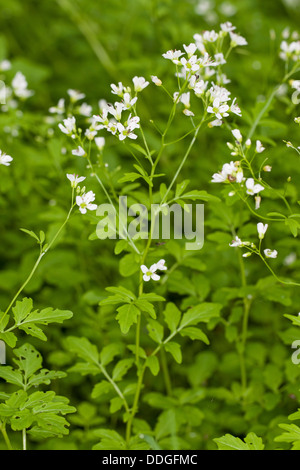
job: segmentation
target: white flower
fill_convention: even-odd
[[[136,93],[140,92],[144,89],[149,85],[149,82],[144,79],[146,78],[142,77],[138,77],[136,76],[132,79],[134,86],[134,88]]]
[[[97,134],[97,130],[96,130],[92,128],[88,128],[90,129],[86,129],[85,133],[85,137],[86,136],[88,140],[92,141],[96,136]]]
[[[267,258],[277,258],[278,252],[276,250],[266,249],[265,248],[264,253]]]
[[[203,36],[203,40],[209,42],[214,42],[218,39],[219,35],[213,30],[209,31],[204,31]]]
[[[165,265],[165,261],[166,260],[162,259],[160,260],[156,263],[157,267],[157,269],[162,270],[167,270],[167,267]]]
[[[79,92],[79,91],[71,89],[70,88],[67,92],[70,97],[71,102],[74,103],[75,103],[80,100],[85,98],[85,94]]]
[[[28,85],[27,81],[25,77],[21,72],[17,72],[12,82],[12,86],[14,93],[17,97],[25,99],[33,95],[33,91],[31,91],[27,89]]]
[[[58,125],[61,131],[67,135],[71,136],[73,134],[76,132],[76,121],[75,117],[71,117],[69,118],[68,118],[63,121],[63,125],[61,124]]]
[[[258,235],[260,240],[262,240],[263,239],[268,228],[268,224],[258,223],[257,226]]]
[[[222,23],[220,26],[222,31],[229,33],[235,30],[236,28],[237,27],[233,26],[231,22],[225,22],[227,23]]]
[[[58,115],[64,114],[65,110],[65,101],[62,97],[62,99],[60,99],[56,107],[51,107],[49,110],[50,113],[53,114],[60,114]]]
[[[238,129],[234,129],[233,131],[232,129],[232,133],[235,139],[240,143],[242,142],[242,137],[241,133]]]
[[[245,147],[249,149],[251,146],[251,139],[247,139],[245,145],[247,146]]]
[[[75,150],[72,150],[72,154],[75,156],[85,157],[86,155],[86,153],[84,149],[80,146]]]
[[[86,179],[86,177],[80,177],[77,175],[73,174],[66,174],[67,178],[69,179],[71,183],[71,187],[75,189],[78,185],[80,183]]]
[[[131,109],[137,101],[138,98],[137,97],[133,98],[131,96],[129,93],[124,93],[123,100],[123,105],[125,109]]]
[[[256,143],[256,152],[258,153],[262,153],[265,149],[262,144],[260,140],[257,140]]]
[[[0,165],[9,166],[10,166],[10,165],[13,160],[14,159],[10,156],[2,152],[2,150],[0,150]]]
[[[213,127],[217,127],[222,126],[223,123],[222,120],[216,119],[215,120],[209,123],[208,122],[208,127],[212,128]]]
[[[166,59],[167,59],[171,60],[174,63],[178,65],[179,64],[180,64],[179,60],[178,60],[184,53],[179,50],[177,51],[178,50],[172,51],[174,50],[170,50],[165,53],[161,55]]]
[[[190,92],[186,92],[188,93],[182,93],[180,96],[179,101],[187,108],[191,107],[190,106]]]
[[[0,62],[0,70],[3,71],[7,71],[11,69],[11,62],[8,60],[4,60]]]
[[[123,124],[119,123],[117,125],[117,129],[119,132],[119,140],[122,141],[126,139],[128,137],[131,139],[137,139],[137,135],[132,132],[132,129],[128,128],[130,127],[125,127]]]
[[[155,281],[158,281],[160,278],[160,276],[156,274],[157,266],[157,264],[153,264],[149,269],[144,265],[141,265],[141,269],[144,275],[143,274],[143,279],[146,283],[147,282],[151,279]]]
[[[130,115],[127,122],[127,126],[131,131],[135,129],[140,128],[139,121],[140,123],[140,118],[137,116],[135,116],[131,117],[131,113]]]
[[[92,191],[88,191],[90,192],[84,194],[81,196],[77,196],[76,199],[76,203],[79,207],[79,209],[82,214],[86,214],[88,209],[89,210],[93,211],[97,209],[97,205],[92,203],[95,199],[95,195]]]
[[[189,57],[194,56],[192,55],[196,52],[197,48],[197,45],[194,43],[192,43],[187,46],[184,43],[183,47],[188,55]]]
[[[226,61],[224,57],[223,53],[218,53],[214,55],[215,60],[216,64],[217,65],[221,65],[226,64]]]
[[[264,188],[263,186],[259,184],[255,184],[254,180],[253,178],[249,178],[246,180],[247,194],[252,195],[256,194],[263,190],[264,190]]]
[[[241,183],[243,180],[243,171],[241,167],[239,166],[239,162],[233,162],[232,160],[232,162],[224,164],[220,173],[215,173],[213,176],[212,182],[214,183],[233,182]]]
[[[124,88],[122,82],[119,82],[118,85],[112,84],[111,85],[111,89],[112,87],[111,93],[114,94],[118,95],[119,97],[123,97],[123,92]]]
[[[78,111],[80,115],[88,117],[90,117],[92,113],[92,106],[88,105],[87,103],[83,103],[80,107]]]
[[[99,151],[102,151],[105,145],[105,138],[103,137],[96,137],[95,140],[96,145]]]
[[[197,56],[194,55],[187,60],[185,57],[181,58],[180,61],[186,71],[188,72],[192,71],[193,72],[199,71],[200,67]]]
[[[241,114],[241,110],[237,104],[236,103],[236,99],[235,97],[231,104],[230,109],[231,112],[239,116],[243,115]]]
[[[241,241],[241,240],[237,235],[235,238],[229,246],[232,247],[241,247],[246,246],[250,244],[250,242],[246,241],[245,242]]]
[[[213,102],[213,106],[208,106],[207,111],[209,113],[211,113],[215,114],[216,118],[220,120],[223,118],[221,117],[226,117],[230,115],[226,112],[229,110],[229,106],[226,104],[222,104],[219,98],[215,98]]]
[[[192,117],[196,115],[190,110],[186,108],[183,110],[183,114],[184,114],[189,117]]]
[[[152,82],[157,86],[161,86],[162,85],[162,81],[156,76],[153,76],[152,74],[151,78]]]
[[[230,32],[231,42],[231,46],[233,47],[240,46],[244,46],[248,44],[245,38],[239,35],[232,32]]]
[[[116,102],[114,106],[110,105],[109,104],[107,109],[110,114],[114,116],[114,118],[118,121],[120,121],[122,116],[122,112],[123,112],[125,108],[123,103],[117,102]]]

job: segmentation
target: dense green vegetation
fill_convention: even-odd
[[[1,227],[0,260],[0,339],[6,343],[7,365],[0,365],[0,449],[196,450],[221,449],[300,449],[300,378],[299,357],[300,335],[299,157],[300,38],[298,31],[300,8],[299,0],[264,1],[176,0],[47,0],[0,0],[1,14],[0,57],[1,103],[0,122],[0,205]],[[101,239],[100,215],[94,206],[109,203],[118,206],[120,196],[127,196],[129,205],[144,204],[149,211],[151,204],[204,204],[205,236],[202,250],[187,250],[184,239],[151,239],[153,221],[147,239]],[[183,52],[178,59],[162,56],[171,50]],[[121,109],[115,102],[126,102],[127,110]],[[106,120],[116,116],[119,126]],[[85,179],[77,182],[72,174]]]

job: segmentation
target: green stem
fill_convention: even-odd
[[[113,380],[107,372],[105,368],[99,363],[98,362],[98,366],[103,374],[109,382],[113,387],[120,398],[123,400],[125,408],[127,413],[129,413],[129,407],[126,399],[116,383]]]
[[[10,441],[6,431],[6,427],[4,423],[0,426],[0,430],[3,436],[5,442],[7,446],[8,450],[13,450],[13,448]]]
[[[25,452],[27,449],[27,440],[26,429],[25,427],[22,431],[22,435],[23,449]]]
[[[162,368],[165,384],[166,389],[167,393],[168,396],[172,396],[172,385],[170,375],[169,373],[167,360],[166,355],[164,348],[162,348],[160,352]]]

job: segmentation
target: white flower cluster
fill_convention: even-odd
[[[214,31],[206,31],[202,34],[194,34],[194,43],[187,45],[183,45],[184,52],[180,50],[170,50],[163,54],[164,58],[173,62],[179,70],[177,76],[187,81],[188,88],[193,91],[197,98],[201,98],[208,113],[214,114],[215,120],[208,125],[212,126],[221,126],[223,118],[229,116],[230,112],[241,116],[241,111],[237,104],[235,99],[229,104],[231,93],[223,86],[230,82],[227,78],[225,74],[220,73],[220,66],[227,63],[221,48],[225,37],[229,35],[230,41],[230,48],[234,48],[238,45],[246,45],[247,41],[243,37],[238,35],[233,32],[236,28],[229,22],[221,24],[221,29],[218,33]],[[176,92],[173,97],[175,102],[181,102],[185,108],[183,112],[188,116],[193,116],[194,114],[190,109],[190,92],[180,94]],[[156,77],[151,78],[157,86],[162,82]],[[214,51],[210,57],[208,49]],[[213,76],[215,82],[211,81]]]
[[[95,200],[95,195],[93,191],[85,192],[85,187],[81,189],[78,185],[86,179],[86,177],[80,177],[74,174],[67,174],[67,177],[71,183],[72,188],[77,190],[76,204],[79,208],[80,214],[86,214],[88,210],[93,211],[97,210],[97,204],[92,204]]]
[[[32,96],[34,93],[33,91],[28,89],[28,83],[25,76],[22,72],[18,71],[12,80],[12,81],[10,86],[1,87],[0,94],[0,99],[1,103],[4,103],[1,108],[3,112],[7,112],[11,109],[18,109],[18,101],[24,101]],[[0,64],[0,72],[5,72],[11,69],[11,63],[7,60],[3,60]]]
[[[291,60],[294,62],[298,62],[300,59],[300,43],[299,36],[297,32],[295,32],[290,35],[290,33],[287,29],[283,33],[284,40],[281,42],[279,55],[281,59],[287,62],[287,61]]]
[[[232,247],[239,247],[243,248],[244,247],[249,249],[247,250],[250,250],[243,254],[243,257],[248,257],[252,255],[252,253],[259,254],[260,252],[253,243],[252,243],[248,241],[242,241],[237,235],[230,245]],[[266,232],[268,228],[268,224],[264,224],[260,222],[257,225],[258,239],[259,237],[260,242],[264,239]],[[276,250],[272,250],[268,248],[264,250],[264,254],[266,258],[277,258],[278,253]]]
[[[213,174],[212,179],[212,183],[238,183],[242,189],[245,188],[247,195],[255,196],[256,209],[260,208],[261,198],[259,194],[265,189],[259,182],[255,182],[253,177],[245,178],[242,165],[245,160],[246,163],[246,158],[242,144],[243,138],[239,129],[233,129],[232,133],[235,140],[235,144],[229,143],[228,141],[227,145],[231,151],[231,156],[240,156],[242,160],[236,161],[232,161],[223,165],[222,170],[218,173]],[[256,142],[255,151],[258,154],[262,153],[265,149],[262,144],[258,139]],[[251,139],[247,139],[245,146],[248,152],[252,145]],[[269,165],[264,166],[264,171],[270,172],[272,168]],[[234,195],[234,192],[229,194]],[[248,167],[247,163],[245,167]]]
[[[133,78],[134,90],[129,87],[124,87],[120,81],[117,85],[113,84],[111,85],[112,93],[120,97],[123,101],[117,102],[113,105],[109,104],[104,105],[101,116],[94,115],[93,118],[97,126],[97,130],[104,129],[116,136],[122,141],[128,138],[135,140],[138,136],[133,132],[140,127],[140,118],[132,113],[135,113],[135,106],[138,99],[137,94],[146,88],[150,83],[143,77],[136,77]],[[128,116],[125,119],[123,112],[130,112]]]
[[[166,260],[162,259],[157,262],[158,263],[152,264],[150,268],[146,268],[148,267],[144,265],[141,265],[141,270],[143,274],[143,279],[146,283],[147,282],[151,279],[155,281],[159,281],[160,277],[156,272],[158,270],[163,271],[168,269],[165,265],[165,261]]]

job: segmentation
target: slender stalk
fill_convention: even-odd
[[[163,198],[160,204],[161,207],[166,201],[168,195],[176,181],[178,176],[180,173],[191,151],[191,150],[195,143],[199,132],[203,123],[204,123],[205,119],[205,115],[204,115],[200,123],[196,129],[192,140],[175,174]]]
[[[120,398],[123,400],[125,408],[127,413],[129,413],[129,407],[127,401],[125,397],[121,391],[118,386],[110,376],[107,372],[105,368],[99,363],[98,366],[103,374],[109,382],[113,387]]]
[[[22,435],[23,449],[25,452],[27,449],[27,438],[26,431],[25,427],[22,431]]]
[[[7,446],[8,450],[13,450],[13,448],[10,441],[6,431],[6,427],[5,424],[3,424],[0,426],[0,430],[3,436],[5,442]]]
[[[168,396],[172,396],[172,385],[168,367],[167,359],[166,354],[164,348],[162,348],[160,352],[160,355],[162,368],[165,384],[166,389]]]

